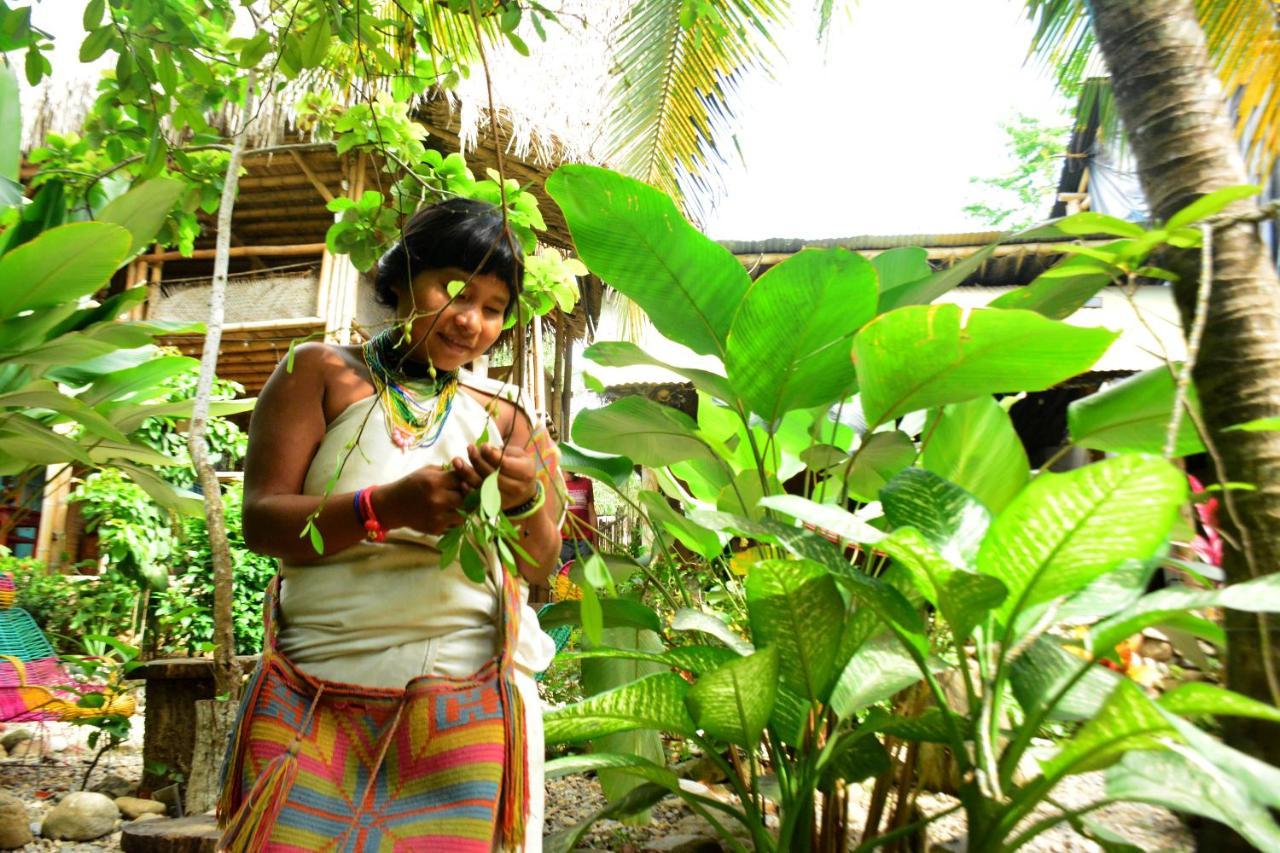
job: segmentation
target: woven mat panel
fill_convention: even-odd
[[[317,308],[319,279],[317,268],[269,275],[237,277],[228,281],[224,323],[236,323],[314,316]],[[151,319],[201,321],[207,319],[211,284],[208,279],[163,285],[161,297],[151,306]]]

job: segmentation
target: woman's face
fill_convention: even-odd
[[[413,279],[413,294],[400,293],[399,312],[401,320],[413,316],[411,339],[417,342],[411,357],[420,361],[429,360],[439,370],[452,371],[482,355],[491,347],[501,333],[510,294],[506,283],[499,277],[489,274],[471,275],[457,267],[422,271]],[[449,294],[449,284],[456,281],[468,283],[451,301]]]

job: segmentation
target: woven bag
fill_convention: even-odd
[[[265,652],[246,690],[224,766],[218,817],[224,831],[217,849],[231,851],[477,851],[521,846],[528,806],[524,708],[512,673],[520,604],[517,583],[499,567],[502,578],[498,625],[501,642],[498,654],[470,678],[419,676],[400,689],[375,689],[314,678],[302,672],[278,650],[275,627],[279,576],[269,585],[264,606]]]

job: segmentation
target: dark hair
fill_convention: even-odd
[[[398,307],[398,290],[406,290],[414,277],[422,271],[452,267],[471,273],[493,275],[507,283],[510,297],[506,313],[513,311],[522,286],[523,267],[514,238],[505,232],[501,211],[493,205],[473,199],[453,198],[424,208],[413,214],[404,225],[401,239],[379,259],[374,283],[376,300],[381,304],[394,309]]]

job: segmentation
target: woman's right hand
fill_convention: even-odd
[[[384,529],[389,530],[399,527],[407,527],[431,535],[440,535],[463,521],[461,509],[465,495],[465,487],[459,474],[452,470],[442,470],[439,465],[427,465],[386,486],[375,489],[372,495],[375,513]]]

